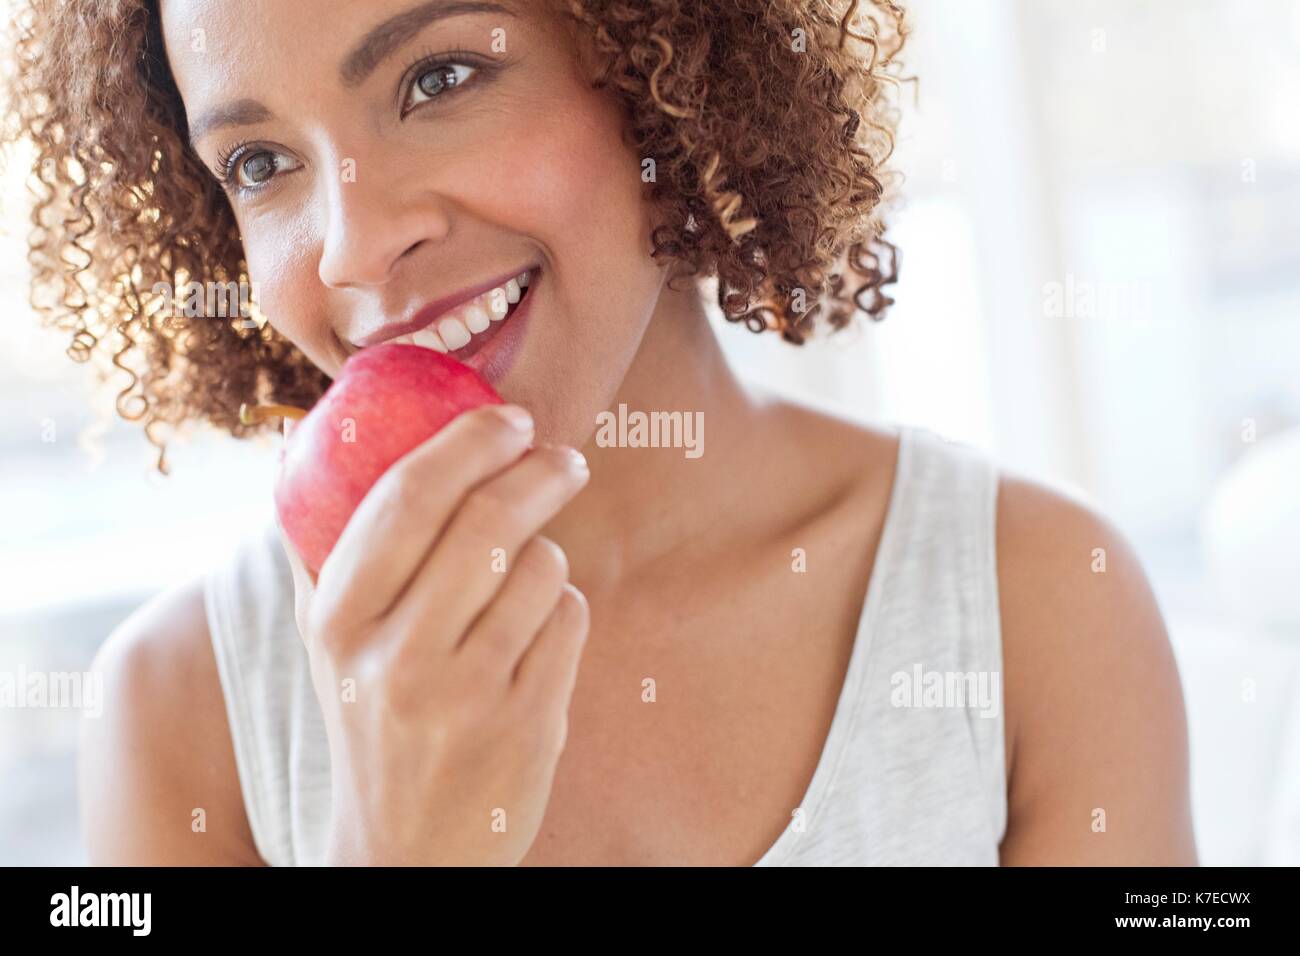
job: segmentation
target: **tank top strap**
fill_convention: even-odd
[[[1006,827],[1005,726],[1003,702],[1002,647],[996,548],[997,500],[1000,474],[993,460],[980,450],[917,426],[904,428],[888,537],[878,566],[882,572],[866,684],[868,720],[896,739],[887,742],[885,763],[904,765],[924,754],[932,759],[963,749],[969,753],[977,794],[965,794],[970,803],[984,808],[994,843],[1000,843]],[[915,766],[910,789],[939,797],[952,789]],[[939,769],[958,777],[960,762]]]
[[[309,660],[295,623],[293,574],[272,521],[257,533],[242,540],[235,553],[209,573],[205,580],[205,605],[244,802],[255,844],[264,861],[271,865],[311,865],[323,859],[325,830],[329,819],[330,779],[327,736],[311,677]]]

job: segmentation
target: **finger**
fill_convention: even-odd
[[[498,669],[508,681],[513,673],[520,657],[551,615],[567,583],[568,563],[563,550],[554,541],[538,535],[527,543],[510,569],[500,592],[466,634],[458,651],[463,654],[480,657],[493,669]]]
[[[566,708],[575,684],[578,668],[590,628],[590,610],[585,596],[573,585],[566,583],[560,599],[546,624],[525,652],[516,669],[514,684],[519,692],[538,701],[551,700],[563,701]]]
[[[437,632],[430,637],[444,647],[453,647],[503,585],[503,576],[493,569],[493,558],[504,554],[508,562],[586,483],[589,476],[583,456],[571,448],[547,447],[532,450],[515,465],[470,492],[447,525],[446,530],[392,613],[408,626],[428,631],[430,622],[437,622]]]
[[[457,505],[472,488],[515,461],[523,454],[532,438],[532,417],[517,406],[491,406],[464,413],[389,468],[363,498],[319,572],[318,594],[328,593],[338,602],[329,608],[329,618],[345,629],[368,622],[386,613],[421,565]]]

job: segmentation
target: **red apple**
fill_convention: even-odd
[[[500,404],[504,401],[473,369],[441,353],[415,345],[378,345],[361,350],[346,361],[336,378],[312,410],[296,423],[283,447],[275,501],[280,524],[308,568],[317,574],[357,506],[382,474],[399,459],[429,438],[462,413],[485,404]]]

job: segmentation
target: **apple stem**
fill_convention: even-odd
[[[295,406],[282,404],[265,404],[251,405],[244,403],[240,406],[239,419],[242,424],[251,426],[262,423],[269,418],[278,417],[297,420],[307,416],[307,410]]]

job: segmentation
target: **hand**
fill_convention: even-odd
[[[525,856],[540,827],[567,732],[567,711],[590,621],[586,599],[568,581],[567,559],[558,545],[537,533],[587,483],[586,461],[572,448],[530,448],[533,424],[518,406],[486,406],[464,414],[392,466],[366,495],[315,579],[281,533],[295,577],[295,615],[306,648],[329,739],[333,798],[327,862],[350,865],[515,865]]]

